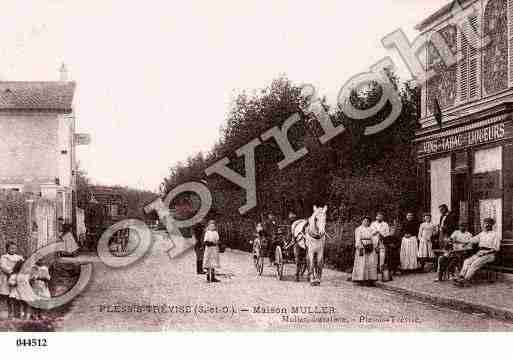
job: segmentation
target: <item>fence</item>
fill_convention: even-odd
[[[57,208],[55,202],[32,195],[25,194],[12,191],[0,191],[0,255],[6,253],[6,243],[10,241],[17,243],[21,255],[26,257],[30,255],[40,248],[58,240],[57,223]]]
[[[252,247],[251,248],[250,240],[253,239],[255,232],[255,223],[250,220],[240,220],[238,221],[222,222],[218,225],[218,229],[220,237],[224,246],[235,249],[246,251],[250,251]]]

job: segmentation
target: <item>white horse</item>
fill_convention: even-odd
[[[299,280],[299,276],[301,271],[300,264],[300,252],[306,250],[306,255],[310,281],[311,285],[320,285],[324,259],[324,255],[325,239],[326,235],[325,231],[327,206],[321,207],[313,206],[313,213],[309,219],[300,219],[293,222],[291,226],[291,231],[295,244],[294,251],[296,259],[297,270],[296,275],[296,280]]]

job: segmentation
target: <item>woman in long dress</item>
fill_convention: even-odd
[[[355,231],[355,255],[352,276],[352,281],[363,284],[372,285],[378,278],[378,253],[377,255],[378,242],[376,236],[373,236],[373,230],[370,225],[370,217],[365,216],[362,223]]]
[[[217,231],[215,221],[210,220],[204,235],[204,242],[205,248],[203,262],[203,266],[207,271],[207,282],[219,282],[219,280],[215,278],[215,269],[220,267],[219,252],[218,243],[219,245],[219,235]]]
[[[408,231],[405,231],[401,244],[400,258],[401,264],[401,271],[412,271],[418,269],[418,264],[417,260],[418,250],[417,238]]]
[[[436,226],[431,222],[431,214],[425,214],[424,218],[424,222],[420,225],[418,235],[419,242],[418,255],[418,259],[421,270],[424,270],[425,263],[433,259],[434,255],[432,247],[432,238],[436,230]]]

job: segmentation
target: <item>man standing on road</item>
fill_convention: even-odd
[[[268,255],[270,260],[271,266],[274,265],[275,257],[276,241],[277,223],[273,214],[269,212],[267,220],[263,223],[264,228],[264,232],[268,242]]]
[[[287,242],[293,241],[291,229],[292,225],[297,219],[297,217],[295,213],[291,211],[292,212],[289,212],[288,218],[286,223],[287,225]]]
[[[449,210],[447,204],[443,204],[439,206],[440,213],[439,232],[439,241],[438,245],[442,248],[446,246],[452,233],[456,230],[458,224],[457,219],[454,213]]]
[[[383,239],[390,236],[390,228],[387,222],[384,221],[384,214],[381,212],[377,212],[376,216],[376,220],[372,223],[370,227],[372,230],[372,234],[376,241],[377,245],[376,250],[378,254],[379,264],[380,262],[380,266],[377,271],[380,272],[385,263],[385,255],[386,257],[384,242],[383,244]]]
[[[203,221],[194,225],[192,228],[193,235],[195,239],[195,243],[194,248],[196,255],[196,270],[197,274],[205,274],[203,267],[204,245],[203,241],[204,231],[204,226]]]

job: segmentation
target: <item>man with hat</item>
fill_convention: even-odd
[[[484,218],[484,230],[470,240],[473,243],[478,243],[479,248],[477,253],[465,260],[459,276],[456,280],[455,284],[462,286],[466,285],[475,273],[486,264],[495,261],[496,255],[500,248],[500,242],[501,240],[498,234],[493,230],[493,226],[495,223],[494,219],[490,218]]]
[[[440,216],[440,220],[438,229],[439,233],[438,246],[442,248],[448,244],[451,235],[457,228],[458,224],[457,217],[454,212],[450,211],[446,203],[439,206]]]
[[[269,213],[267,220],[265,220],[263,224],[264,230],[265,235],[268,242],[268,256],[270,260],[271,266],[274,266],[275,258],[275,251],[277,244],[276,237],[278,226],[277,221],[276,221],[273,213]]]
[[[204,252],[205,248],[204,243],[205,221],[204,220],[200,222],[195,224],[192,228],[192,233],[195,239],[194,249],[196,256],[196,273],[200,275],[201,274],[205,274],[203,267],[203,260]]]

